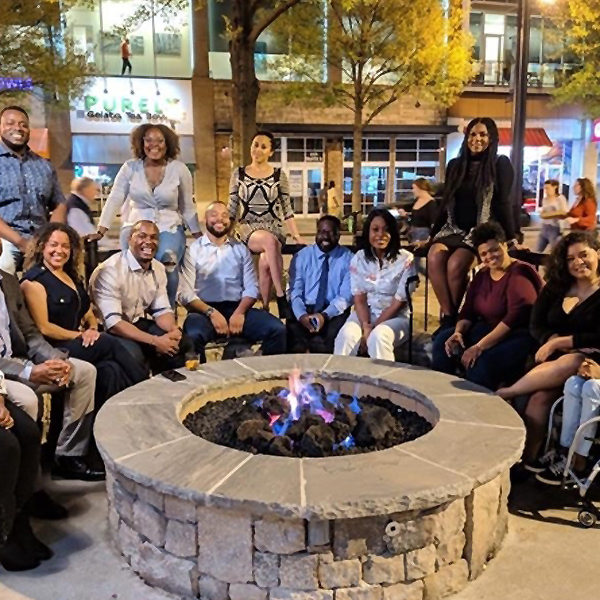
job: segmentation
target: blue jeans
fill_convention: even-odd
[[[177,291],[179,282],[179,268],[182,262],[186,247],[186,238],[183,226],[179,226],[175,232],[165,231],[160,232],[159,237],[159,246],[155,258],[165,266],[167,278],[167,293],[172,307],[175,307]],[[120,236],[120,243],[123,251],[128,250],[128,244],[132,226],[122,228]]]
[[[494,391],[499,388],[501,384],[511,383],[515,381],[524,373],[526,361],[535,348],[535,341],[527,330],[514,330],[506,338],[491,348],[484,351],[473,366],[464,370],[465,379]],[[445,343],[455,331],[454,326],[443,330],[438,334],[433,343],[432,354],[432,369],[450,374],[456,374],[458,369],[463,370],[459,356],[447,356],[445,349]],[[463,337],[467,349],[486,336],[493,328],[485,323],[475,323]]]
[[[578,427],[591,419],[600,415],[600,380],[593,379],[589,380],[576,375],[567,380],[564,387],[563,417],[560,441],[561,446],[568,449],[572,445]],[[597,428],[597,423],[588,427],[579,438],[575,452],[582,456],[588,457],[593,442],[589,438],[594,438]]]
[[[262,355],[271,355],[284,354],[286,350],[286,329],[284,324],[273,315],[263,310],[252,308],[246,312],[244,325],[240,336],[252,343],[262,341]],[[205,359],[204,349],[207,343],[217,340],[217,334],[210,318],[203,314],[190,313],[185,320],[183,327],[183,332],[193,340],[195,351],[201,356],[203,363]],[[220,302],[209,304],[229,320],[239,304],[238,302]]]
[[[543,223],[537,242],[537,252],[541,253],[549,246],[550,250],[553,248],[557,241],[561,236],[560,226],[547,223]]]

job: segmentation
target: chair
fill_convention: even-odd
[[[408,356],[409,364],[413,365],[413,339],[414,317],[414,313],[412,299],[410,292],[410,287],[414,284],[418,284],[420,280],[418,275],[413,275],[407,279],[405,288],[405,292],[410,313],[409,318],[408,352]]]

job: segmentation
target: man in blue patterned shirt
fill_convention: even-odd
[[[17,106],[9,106],[0,111],[0,237],[8,242],[5,246],[5,255],[12,255],[14,265],[3,262],[2,269],[13,271],[22,267],[23,256],[29,240],[35,231],[50,220],[65,222],[67,211],[65,199],[58,182],[56,171],[49,161],[33,152],[28,145],[30,137],[29,117],[25,110]]]

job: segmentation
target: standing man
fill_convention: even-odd
[[[333,180],[329,182],[329,186],[327,192],[327,200],[326,213],[338,213],[339,203],[337,197],[337,192],[335,187],[335,183]]]
[[[194,241],[186,253],[180,285],[179,301],[190,313],[184,324],[184,332],[193,340],[196,350],[205,362],[205,345],[220,336],[240,336],[253,343],[262,341],[262,355],[284,354],[286,347],[286,330],[282,322],[266,311],[253,308],[258,295],[258,285],[251,255],[247,247],[229,236],[232,226],[227,206],[220,202],[213,202],[205,212],[206,234]]]
[[[8,106],[0,111],[0,238],[6,241],[0,268],[11,273],[22,269],[23,257],[29,241],[35,231],[50,220],[65,222],[67,211],[65,199],[58,182],[56,171],[49,161],[34,153],[29,147],[30,131],[29,118],[27,112],[19,106]]]
[[[192,350],[192,344],[187,338],[183,337],[167,295],[167,283],[165,266],[154,258],[158,248],[159,230],[154,222],[142,220],[134,224],[131,231],[128,250],[113,255],[97,267],[90,278],[90,293],[97,315],[108,332],[122,338],[122,342],[137,360],[155,373],[182,367],[185,362],[185,353]]]
[[[129,39],[125,38],[121,45],[122,66],[121,77],[125,74],[126,69],[128,69],[128,74],[131,75],[132,70],[132,66],[130,60],[129,60],[131,55],[129,43]]]
[[[291,263],[289,292],[291,307],[295,318],[288,320],[287,326],[288,336],[288,353],[303,353],[308,351],[318,353],[333,353],[335,337],[348,318],[353,301],[350,278],[351,251],[339,245],[341,226],[340,220],[331,214],[320,218],[317,225],[316,244],[305,247],[295,255]]]

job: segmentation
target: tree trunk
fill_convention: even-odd
[[[354,142],[353,161],[352,184],[352,211],[362,213],[361,201],[362,197],[361,188],[362,144],[363,136],[362,108],[355,107],[353,132]]]

